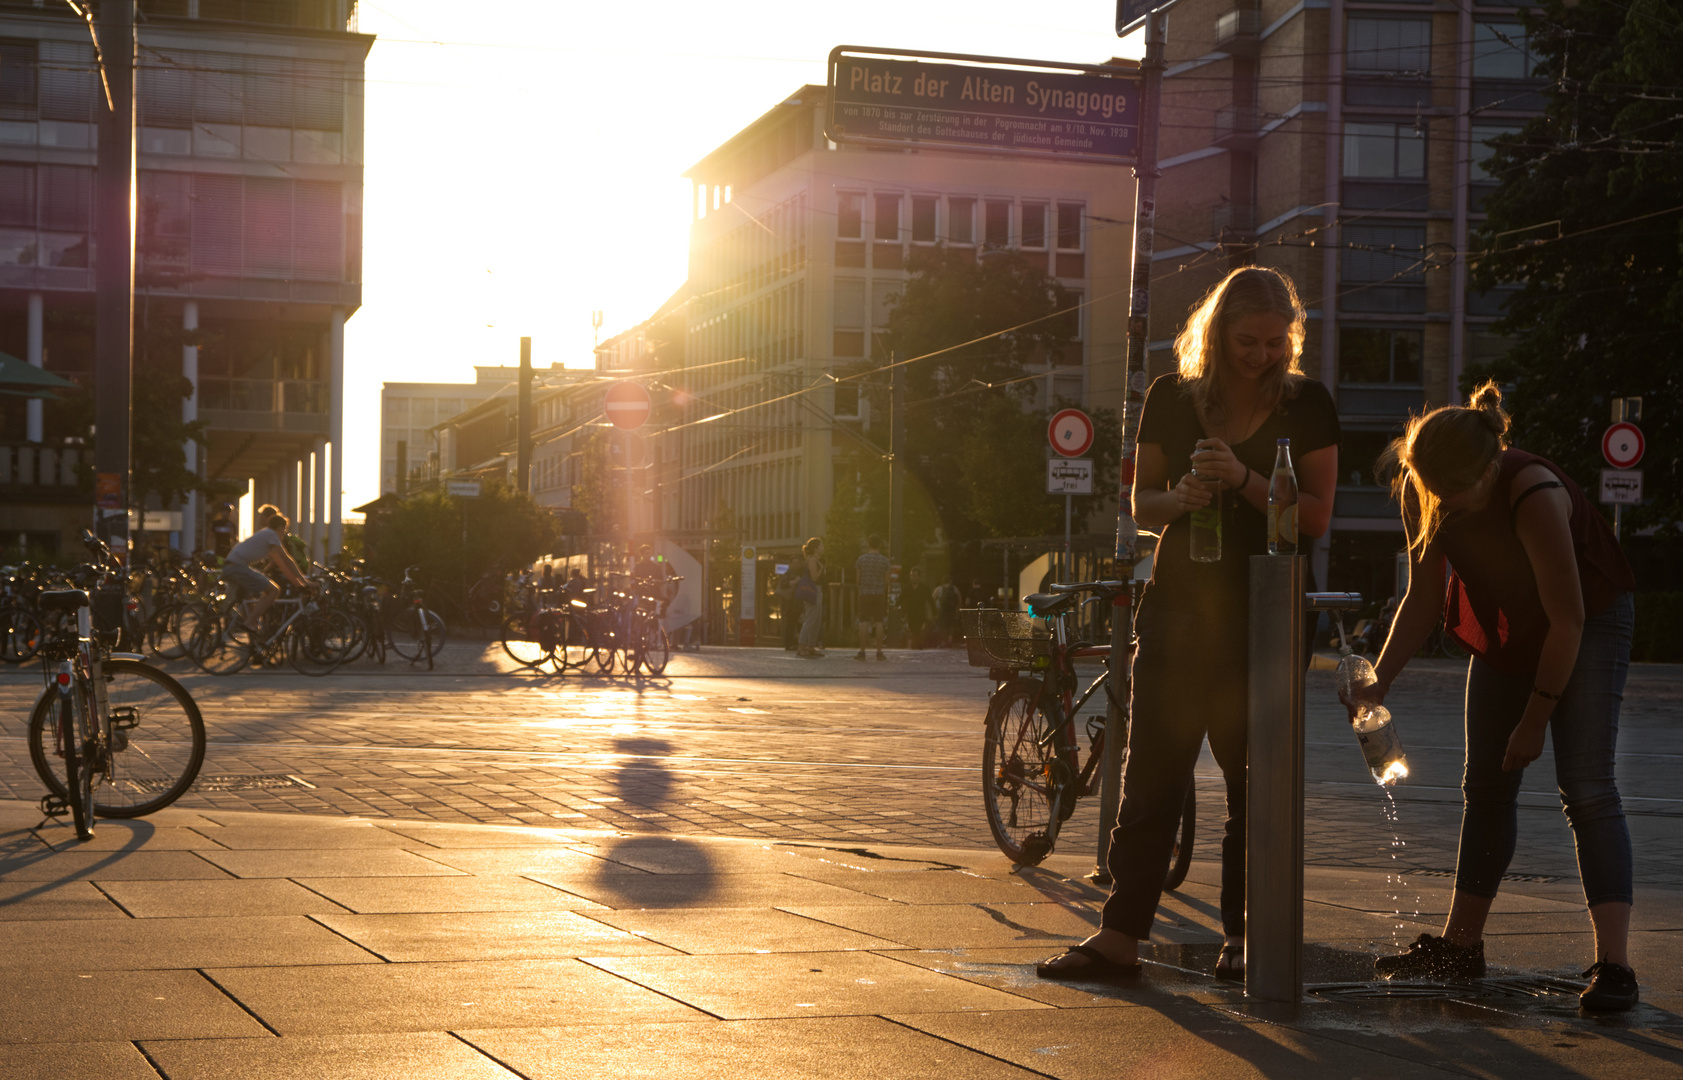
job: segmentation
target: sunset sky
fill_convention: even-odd
[[[592,310],[604,311],[603,338],[645,319],[685,278],[690,190],[682,171],[806,82],[824,83],[826,54],[839,43],[1088,62],[1139,54],[1138,34],[1123,43],[1113,36],[1114,0],[1051,0],[1033,5],[982,0],[963,5],[862,0],[801,13],[790,4],[755,0],[705,5],[654,0],[625,4],[464,4],[457,0],[361,0],[361,30],[378,36],[367,63],[364,305],[347,325],[346,508],[377,496],[379,389],[383,381],[472,381],[472,364],[517,363],[519,337],[532,336],[535,365],[591,366]]]

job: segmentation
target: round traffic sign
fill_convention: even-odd
[[[1606,461],[1615,468],[1625,469],[1634,467],[1643,457],[1645,446],[1643,437],[1639,428],[1628,422],[1620,422],[1612,425],[1605,431],[1602,442],[1602,450]]]
[[[1053,449],[1062,456],[1074,458],[1085,454],[1092,445],[1094,437],[1094,426],[1092,420],[1082,410],[1070,408],[1059,411],[1051,420],[1048,432],[1049,440]]]
[[[626,430],[634,430],[642,426],[651,412],[651,400],[646,388],[640,384],[629,381],[618,381],[605,392],[604,409],[609,420],[615,427]]]

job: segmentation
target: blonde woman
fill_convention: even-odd
[[[1303,539],[1321,536],[1330,522],[1337,471],[1338,420],[1330,393],[1300,371],[1305,313],[1289,277],[1271,268],[1248,267],[1232,272],[1202,299],[1175,343],[1180,370],[1153,382],[1142,413],[1133,497],[1136,520],[1144,527],[1163,530],[1139,615],[1130,740],[1121,805],[1109,847],[1108,866],[1113,882],[1097,935],[1036,968],[1042,978],[1078,980],[1113,978],[1138,972],[1138,943],[1149,937],[1171,856],[1181,810],[1205,736],[1226,780],[1227,818],[1222,848],[1221,910],[1225,942],[1214,973],[1220,978],[1243,978],[1249,557],[1266,552],[1266,496],[1278,439],[1289,438],[1300,488],[1299,527]],[[1211,484],[1223,490],[1223,552],[1218,562],[1194,562],[1189,553],[1188,514],[1212,501]]]
[[[1552,735],[1557,784],[1574,837],[1597,952],[1581,1002],[1586,1009],[1622,1011],[1636,1004],[1639,989],[1626,952],[1634,878],[1630,839],[1615,778],[1615,744],[1634,621],[1633,574],[1608,524],[1575,483],[1554,462],[1507,446],[1509,422],[1494,382],[1477,389],[1468,407],[1446,406],[1414,420],[1387,453],[1399,469],[1393,481],[1409,539],[1410,583],[1376,668],[1377,682],[1348,705],[1376,704],[1439,621],[1471,653],[1465,698],[1464,807],[1454,893],[1443,936],[1421,935],[1406,952],[1376,961],[1379,975],[1443,979],[1483,977],[1485,970],[1482,930],[1517,843],[1517,797],[1524,768],[1542,754],[1545,732]]]

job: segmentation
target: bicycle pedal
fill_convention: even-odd
[[[64,816],[70,812],[70,806],[67,800],[56,795],[50,793],[40,798],[39,807],[44,816],[42,825],[46,824],[49,820]]]
[[[1024,839],[1022,844],[1023,858],[1021,865],[1037,865],[1041,862],[1053,851],[1054,841],[1041,832]]]

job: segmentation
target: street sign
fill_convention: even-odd
[[[906,147],[916,145],[1133,165],[1138,152],[1140,81],[1137,73],[1121,68],[962,54],[840,46],[830,52],[826,136],[833,141]]]
[[[1628,422],[1620,422],[1611,425],[1603,434],[1602,449],[1605,460],[1617,470],[1630,469],[1642,459],[1645,448],[1644,438],[1639,428]]]
[[[1082,410],[1070,408],[1059,411],[1049,423],[1048,435],[1052,448],[1061,455],[1072,458],[1081,456],[1093,445],[1094,427],[1092,420]]]
[[[1126,36],[1143,25],[1148,14],[1154,10],[1163,10],[1171,6],[1174,0],[1117,0],[1115,23],[1115,32],[1118,37]]]
[[[1062,459],[1054,458],[1047,461],[1047,494],[1088,495],[1092,493],[1093,477],[1093,463],[1091,459]]]
[[[650,415],[652,404],[647,389],[637,382],[620,381],[613,384],[605,394],[604,409],[609,420],[615,427],[625,430],[634,430],[642,426]]]
[[[481,496],[482,491],[480,481],[457,481],[446,481],[446,491],[448,495],[460,498],[476,498]]]
[[[1639,505],[1643,497],[1642,489],[1643,475],[1642,470],[1604,469],[1600,471],[1600,502],[1605,505]]]

